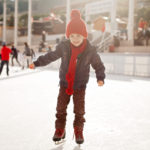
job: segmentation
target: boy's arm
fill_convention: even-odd
[[[55,51],[48,52],[48,53],[42,56],[41,56],[35,61],[33,63],[35,67],[44,66],[45,66],[50,63],[58,59],[62,56],[62,47],[61,49],[60,45],[57,46]]]
[[[96,50],[95,49],[92,57],[91,64],[93,68],[94,70],[95,68],[95,71],[98,84],[100,82],[98,81],[103,81],[104,84],[105,74],[105,68],[102,61],[101,60],[101,59]]]

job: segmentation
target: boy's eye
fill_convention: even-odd
[[[74,38],[74,35],[71,35],[71,38]]]

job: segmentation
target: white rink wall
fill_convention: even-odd
[[[128,75],[135,76],[150,77],[150,54],[148,53],[107,53],[103,54],[99,54],[101,55],[101,58],[104,63],[106,68],[106,72],[108,73],[115,74]]]
[[[106,73],[111,74],[129,75],[132,76],[146,77],[150,77],[150,54],[148,53],[100,53],[100,56],[104,64],[106,69]],[[55,69],[59,69],[60,64],[61,60],[60,59],[56,61],[47,66],[48,68]],[[91,66],[91,70],[92,72],[94,71]]]

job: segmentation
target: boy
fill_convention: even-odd
[[[69,40],[63,41],[57,46],[55,51],[50,52],[43,56],[40,56],[34,63],[29,66],[32,69],[39,66],[44,66],[60,58],[61,58],[61,65],[59,71],[60,83],[60,87],[57,104],[57,109],[55,126],[56,130],[54,134],[53,139],[55,142],[65,138],[65,133],[66,117],[67,115],[66,110],[70,100],[71,94],[73,97],[75,119],[73,124],[75,137],[76,139],[76,143],[81,144],[84,142],[83,134],[83,130],[85,119],[84,120],[85,108],[85,101],[84,101],[86,85],[89,79],[90,63],[95,70],[98,84],[101,87],[104,83],[105,74],[104,72],[105,68],[100,58],[95,49],[95,47],[91,46],[87,38],[87,32],[86,27],[84,22],[81,18],[79,10],[72,10],[71,15],[71,21],[67,24],[66,35]]]

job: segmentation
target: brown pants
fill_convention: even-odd
[[[70,101],[70,97],[72,96],[66,94],[66,91],[65,93],[66,88],[62,87],[60,87],[58,98],[56,111],[57,111],[56,115],[56,119],[55,126],[57,128],[62,128],[64,129],[66,124],[67,108],[68,105]],[[85,94],[85,89],[76,89],[78,90],[74,90],[73,98],[74,108],[75,117],[73,125],[75,127],[83,128],[85,120],[83,116],[84,116],[85,112],[85,100],[84,102]]]

